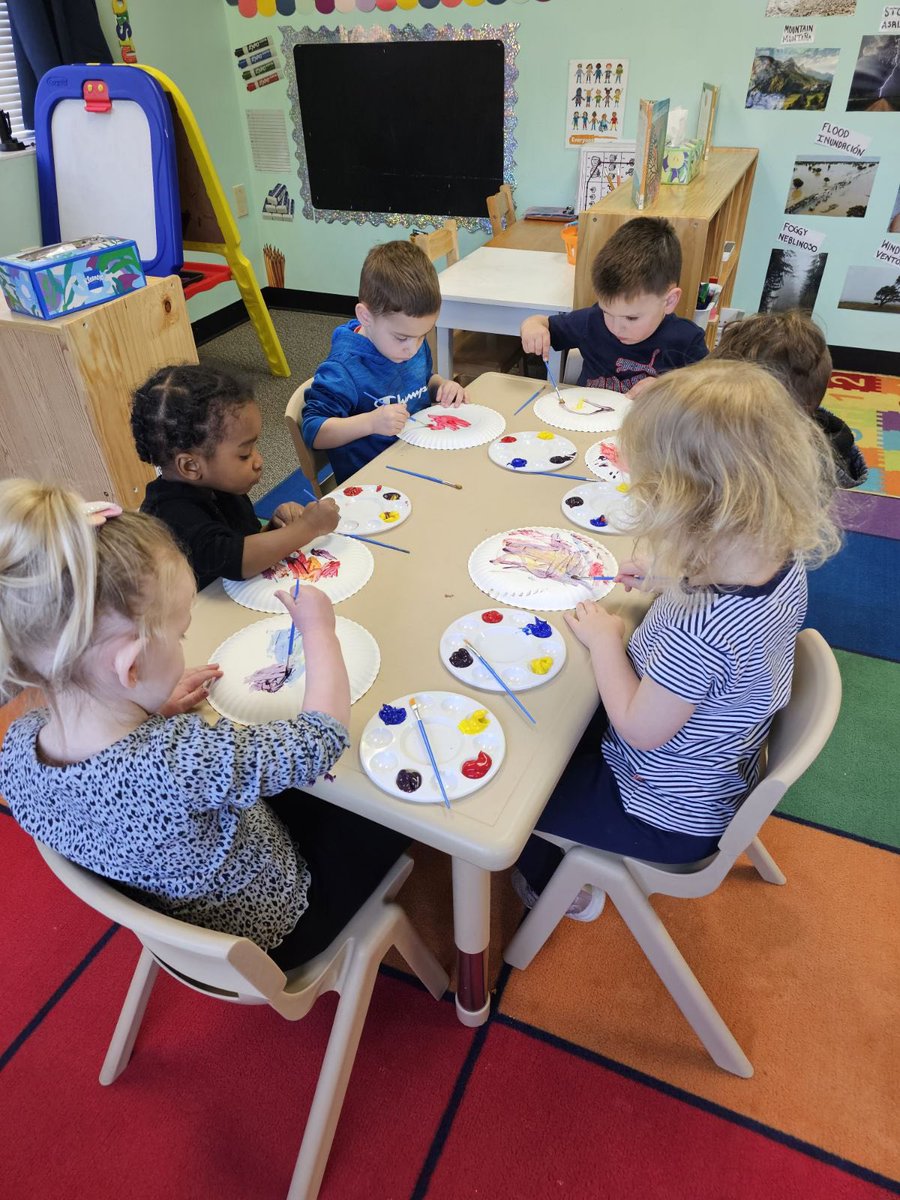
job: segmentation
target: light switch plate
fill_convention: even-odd
[[[236,214],[238,218],[246,217],[249,213],[247,194],[245,185],[234,185],[233,192]]]

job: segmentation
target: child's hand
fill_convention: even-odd
[[[222,671],[217,664],[208,664],[203,666],[186,669],[169,698],[157,711],[161,716],[168,717],[188,712],[208,696],[208,686],[211,680],[222,677]]]
[[[447,407],[457,407],[468,402],[468,397],[466,391],[457,381],[451,379],[442,381],[435,393],[435,403]]]
[[[340,511],[336,503],[333,499],[327,497],[303,507],[302,516],[310,537],[315,538],[334,531],[339,523],[340,517]]]
[[[303,515],[306,507],[296,502],[288,502],[278,506],[274,511],[270,520],[269,524],[271,528],[280,528],[299,520]]]
[[[391,404],[378,407],[371,413],[371,433],[386,436],[398,436],[407,422],[409,415],[405,404]]]
[[[573,613],[564,613],[566,622],[579,641],[589,649],[600,641],[606,640],[613,641],[621,645],[625,629],[625,624],[621,617],[610,613],[599,604],[591,601],[584,601],[579,603]]]
[[[327,594],[311,584],[300,586],[296,600],[289,592],[280,590],[275,593],[286,609],[299,633],[304,637],[313,637],[334,634],[335,626],[335,617],[333,605]]]
[[[621,564],[615,582],[621,583],[628,593],[633,589],[640,590],[646,590],[645,569],[641,564],[634,561],[628,561]]]
[[[547,317],[533,316],[528,318],[523,322],[520,332],[524,352],[538,355],[546,360],[551,350],[551,344],[548,321]]]

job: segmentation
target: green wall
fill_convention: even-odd
[[[457,7],[323,15],[308,11],[312,0],[299,0],[291,25],[336,28],[519,23],[516,194],[518,206],[572,203],[577,179],[577,151],[563,147],[566,68],[568,58],[629,58],[630,76],[622,134],[633,134],[639,97],[670,97],[673,106],[686,106],[692,129],[703,79],[722,84],[715,134],[716,144],[759,146],[760,160],[733,303],[754,312],[757,307],[770,251],[776,245],[794,157],[817,152],[813,140],[825,118],[872,136],[868,153],[881,158],[866,219],[808,217],[801,222],[825,233],[829,257],[816,311],[831,344],[893,350],[897,347],[897,315],[850,312],[836,308],[848,265],[873,265],[900,182],[900,119],[894,114],[844,112],[861,35],[875,32],[883,5],[875,0],[859,0],[857,15],[816,19],[816,46],[838,46],[842,55],[826,113],[747,111],[743,102],[755,47],[780,44],[783,20],[764,17],[766,0],[636,0],[624,4],[603,0],[524,0],[493,4],[469,0]],[[238,223],[246,250],[264,284],[261,244],[271,242],[287,255],[287,286],[316,292],[355,293],[361,260],[374,242],[408,235],[406,228],[307,221],[300,213],[296,170],[280,178],[254,169],[250,160],[245,109],[281,107],[289,117],[286,80],[249,94],[234,64],[233,47],[270,35],[280,47],[283,17],[244,18],[223,0],[130,0],[129,8],[139,58],[168,72],[185,92],[203,130],[229,200],[233,183],[246,184],[251,215]],[[8,195],[15,193],[15,229],[24,242],[35,241],[34,188],[21,179],[21,166],[0,163],[0,212]],[[299,208],[293,223],[264,221],[259,215],[266,192],[276,181],[286,183]],[[232,301],[237,293],[229,284],[191,302],[192,317]],[[97,4],[108,35],[114,40],[111,6]],[[473,249],[487,235],[463,234],[463,252]],[[456,82],[447,89],[447,103],[452,106]],[[13,184],[4,182],[11,165]]]

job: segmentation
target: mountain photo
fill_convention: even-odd
[[[746,108],[804,111],[822,111],[826,107],[839,55],[838,48],[801,47],[785,47],[757,48],[754,57],[745,105]]]

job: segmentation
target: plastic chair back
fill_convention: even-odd
[[[309,448],[303,439],[301,429],[303,407],[307,390],[312,385],[313,379],[309,378],[293,393],[287,405],[284,418],[286,426],[292,439],[301,469],[308,480],[315,496],[321,500],[324,493],[331,490],[335,485],[333,475],[326,478],[324,489],[319,480],[319,475],[330,464],[326,451]]]

